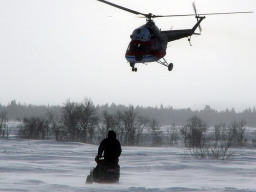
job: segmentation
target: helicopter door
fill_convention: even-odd
[[[155,39],[155,50],[160,50],[162,48],[161,43],[158,39]]]
[[[155,51],[156,49],[156,44],[154,39],[151,39],[149,43],[150,52],[151,51]]]

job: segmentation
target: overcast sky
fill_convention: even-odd
[[[145,19],[138,18],[134,15],[94,0],[0,0],[0,103],[6,105],[15,98],[17,102],[36,105],[47,104],[54,105],[63,103],[68,99],[77,102],[83,101],[86,97],[92,99],[95,104],[101,104],[112,103],[128,105],[157,106],[161,105],[179,108],[189,107],[196,108],[203,107],[207,104],[217,109],[223,109],[233,106],[238,110],[256,105],[256,14],[246,14],[209,16],[201,23],[203,30],[201,36],[193,36],[191,42],[193,46],[189,45],[187,38],[169,43],[165,60],[174,63],[174,70],[170,72],[163,66],[156,63],[138,64],[138,73],[133,73],[124,56],[133,30],[145,23]],[[144,13],[163,14],[186,14],[193,13],[191,0],[109,0],[112,2]],[[256,11],[256,0],[196,0],[198,13],[213,12],[246,11]],[[195,17],[183,17],[179,18],[164,18],[154,19],[157,26],[163,30],[192,28],[196,21]]]

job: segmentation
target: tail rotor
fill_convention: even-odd
[[[198,22],[200,18],[201,17],[197,14],[197,10],[195,4],[195,3],[194,1],[192,5],[195,13],[195,17],[197,20]],[[202,30],[201,25],[197,26],[199,27],[200,34]]]

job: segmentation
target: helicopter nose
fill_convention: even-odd
[[[135,56],[136,61],[141,61],[143,59],[143,55],[140,54]]]

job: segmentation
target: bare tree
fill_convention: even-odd
[[[135,139],[136,137],[135,144],[138,145],[139,145],[141,141],[141,137],[143,133],[143,132],[149,124],[149,122],[148,118],[147,118],[143,116],[138,116],[136,125],[135,136],[136,136]]]
[[[235,121],[231,124],[229,136],[232,144],[234,146],[238,146],[238,147],[242,146],[245,142],[245,134],[246,126],[245,128],[246,122],[243,120],[239,121],[241,122],[237,122]]]
[[[188,139],[189,131],[189,127],[187,126],[183,126],[180,131],[180,133],[182,136],[184,140],[184,144],[186,148],[187,147],[189,146],[188,140],[190,139]]]
[[[116,126],[116,120],[114,115],[110,114],[105,110],[103,113],[103,122],[105,129],[106,132],[111,129],[111,130],[115,130]]]
[[[65,136],[66,138],[66,132],[64,131],[62,123],[60,119],[60,115],[57,114],[51,111],[47,111],[46,116],[49,123],[49,126],[51,134],[53,134],[53,135],[57,141],[62,140]]]
[[[145,117],[139,116],[138,111],[132,106],[129,107],[129,108],[122,113],[122,121],[121,127],[122,129],[122,125],[124,130],[121,132],[124,133],[124,138],[123,143],[126,145],[137,145],[139,144],[141,135],[148,124],[148,119]]]
[[[22,124],[22,125],[18,133],[18,134],[21,138],[30,139],[36,139],[37,135],[35,128],[36,126],[36,122],[35,118],[30,118],[32,119],[26,118],[24,118]]]
[[[5,112],[0,112],[0,136],[8,138],[9,135],[8,124],[7,112],[3,111]]]
[[[116,127],[114,128],[115,132],[116,130],[117,136],[122,144],[123,142],[124,144],[125,136],[125,130],[123,118],[123,112],[119,111],[118,111],[114,114],[113,118],[114,116]]]
[[[77,139],[77,135],[79,135],[79,130],[78,126],[80,114],[76,103],[72,102],[71,102],[68,100],[65,104],[63,108],[62,109],[62,120],[63,124],[67,131],[68,135],[71,140],[71,141],[75,141]]]
[[[204,143],[204,135],[206,131],[207,125],[206,127],[206,123],[201,120],[201,119],[196,116],[195,116],[187,120],[187,124],[182,128],[181,133],[184,137],[184,141],[186,146],[188,145],[190,147],[199,147],[203,145]]]
[[[230,158],[233,154],[233,152],[229,150],[231,146],[230,131],[223,123],[222,124],[216,125],[214,129],[212,140],[213,138],[213,142],[210,138],[208,142],[204,142],[199,146],[190,146],[189,149],[191,156],[195,157],[196,158],[204,158],[217,159],[226,160]]]
[[[136,127],[136,121],[138,114],[138,112],[133,108],[135,107],[131,106],[127,110],[123,112],[122,120],[123,120],[125,132],[126,133],[125,136],[124,143],[127,145],[135,145]]]
[[[151,134],[152,140],[152,146],[158,146],[162,144],[162,135],[161,137],[162,131],[161,133],[159,122],[155,119],[154,119],[150,121],[150,126],[149,126]]]
[[[179,136],[179,135],[176,125],[173,123],[169,128],[167,131],[168,139],[167,143],[170,145],[172,145],[177,144]],[[186,130],[183,130],[185,135],[186,135]]]
[[[106,137],[107,132],[110,130],[114,130],[117,134],[118,137],[122,137],[123,129],[121,125],[123,123],[121,122],[122,116],[122,112],[121,114],[118,110],[116,113],[112,114],[110,114],[106,109],[103,113],[103,118],[101,123],[100,124],[98,131],[98,140],[99,142]],[[120,139],[121,143],[123,142]]]
[[[44,120],[45,119],[41,119],[38,117],[33,117],[29,118],[24,118],[23,120],[23,124],[21,128],[18,133],[21,138],[30,139],[44,139],[46,138],[46,134],[49,124],[48,126],[48,121]]]
[[[89,134],[89,139],[90,143],[93,143],[93,139],[94,137],[95,131],[98,126],[99,119],[97,113],[96,109],[92,101],[88,99],[85,99],[83,103],[80,104],[78,108],[79,118],[79,122],[81,133],[82,138],[81,138],[83,142],[87,142],[88,136]]]

